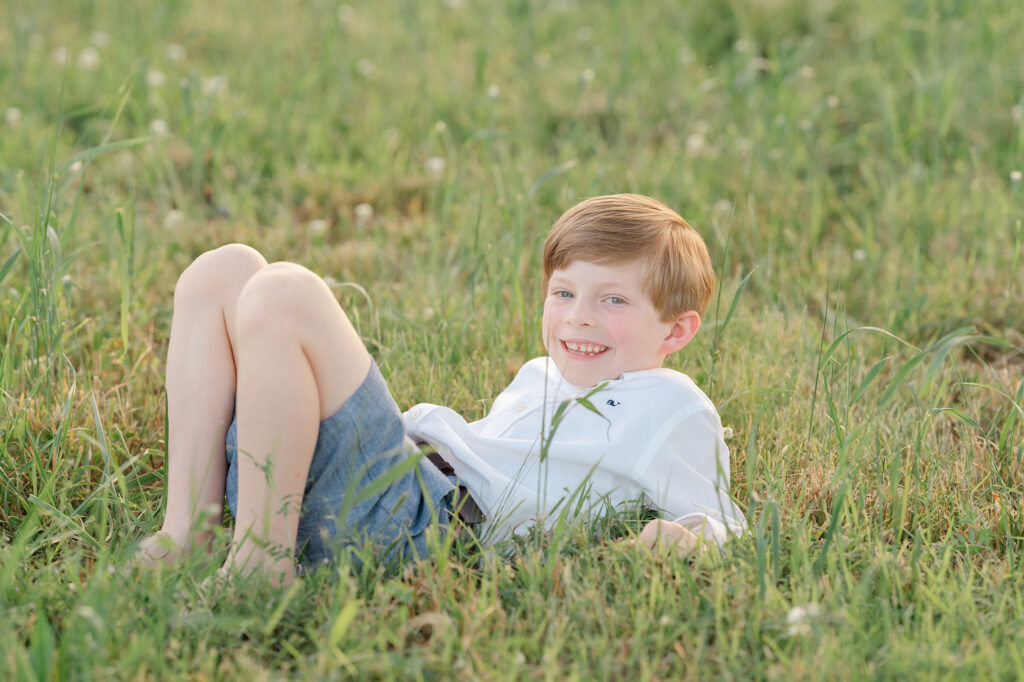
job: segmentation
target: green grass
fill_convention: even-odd
[[[1024,332],[1024,65],[1018,46],[1024,10],[1016,0],[614,2],[517,0],[504,2],[75,2],[55,1],[0,6],[0,518],[0,663],[15,679],[170,678],[657,679],[1012,678],[1024,675]],[[672,362],[711,394],[731,429],[733,493],[747,511],[751,531],[719,555],[688,561],[634,553],[607,539],[636,531],[639,520],[616,516],[530,538],[509,562],[496,550],[441,548],[434,563],[396,575],[379,567],[317,575],[288,592],[257,585],[209,596],[198,585],[216,562],[125,580],[109,570],[158,521],[163,489],[164,417],[162,374],[175,278],[196,254],[227,241],[242,241],[330,276],[402,405],[431,400],[479,418],[524,360],[539,353],[539,247],[551,222],[578,198],[617,190],[650,193],[678,209],[707,238],[722,284],[697,340]]]

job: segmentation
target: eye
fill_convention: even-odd
[[[571,298],[574,296],[571,292],[563,290],[558,290],[552,293],[554,297],[561,298]]]
[[[610,296],[607,300],[614,305],[622,305],[628,303],[625,299],[615,296]]]

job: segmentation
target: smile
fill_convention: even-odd
[[[563,341],[562,344],[567,351],[574,354],[592,357],[602,353],[609,349],[607,346],[589,343],[581,343],[569,341]]]

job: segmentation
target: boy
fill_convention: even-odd
[[[160,533],[143,542],[139,554],[146,563],[171,562],[208,544],[225,497],[237,521],[224,570],[265,570],[285,583],[294,577],[293,548],[307,565],[328,559],[342,538],[369,536],[389,549],[389,557],[423,556],[427,528],[466,513],[452,479],[464,485],[485,516],[484,534],[502,538],[548,516],[558,503],[585,487],[590,501],[619,503],[642,496],[665,517],[646,526],[639,541],[651,547],[660,539],[690,551],[702,540],[718,544],[744,529],[744,516],[728,496],[728,453],[715,407],[687,376],[661,367],[666,357],[683,348],[697,333],[715,282],[705,243],[677,213],[651,198],[626,194],[591,198],[568,210],[553,227],[544,248],[543,341],[549,356],[529,361],[496,400],[487,418],[471,424],[446,407],[419,404],[402,416],[367,350],[322,279],[292,263],[269,264],[251,248],[233,244],[202,255],[184,271],[176,287],[167,369],[169,435],[167,509]],[[358,493],[416,453],[411,440],[428,443],[440,456],[405,467],[407,473],[367,498]]]

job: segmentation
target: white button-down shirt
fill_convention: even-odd
[[[563,509],[589,509],[605,501],[615,505],[641,498],[665,516],[719,543],[744,530],[745,517],[729,496],[729,451],[723,440],[720,419],[712,403],[688,376],[673,370],[662,368],[627,373],[597,389],[581,389],[565,382],[549,358],[534,358],[523,367],[510,385],[497,397],[487,417],[469,424],[450,408],[427,404],[417,405],[404,414],[406,431],[414,440],[430,443],[452,466],[486,515],[490,532],[498,539],[540,520],[549,525]]]

